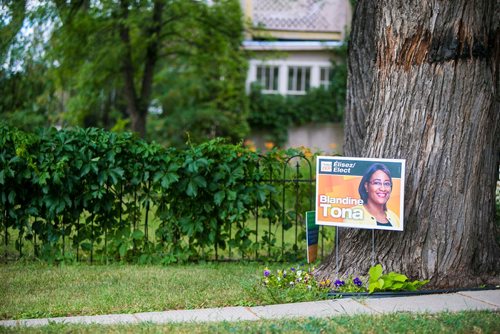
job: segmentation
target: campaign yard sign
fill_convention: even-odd
[[[344,227],[403,231],[404,224],[403,219],[404,189],[405,160],[397,159],[380,159],[318,156],[316,171],[316,224]]]

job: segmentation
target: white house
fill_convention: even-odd
[[[251,58],[249,62],[249,72],[247,78],[247,90],[252,82],[260,82],[264,93],[278,93],[284,95],[304,94],[311,87],[316,87],[329,84],[332,53],[331,49],[340,46],[351,19],[351,8],[348,0],[240,0],[247,21],[252,23],[252,29],[248,32],[243,45],[244,49],[251,52]]]
[[[349,0],[240,0],[247,22],[251,23],[251,28],[247,33],[242,47],[250,53],[249,68],[246,83],[248,92],[252,83],[259,82],[263,89],[263,93],[289,95],[305,94],[309,88],[329,85],[332,62],[332,49],[341,45],[351,20],[352,12]],[[304,146],[328,152],[340,153],[343,140],[343,130],[341,124],[313,124],[308,126],[289,129],[287,147]],[[261,135],[257,134],[251,138],[259,148],[263,146]]]

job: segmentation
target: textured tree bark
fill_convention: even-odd
[[[351,38],[348,49],[349,58],[348,65],[348,76],[347,103],[349,112],[345,112],[345,127],[352,135],[345,137],[344,151],[348,151],[353,156],[360,156],[363,142],[366,132],[365,122],[367,113],[371,106],[372,102],[372,90],[376,58],[375,45],[375,41],[372,35],[365,32],[375,30],[375,9],[371,1],[359,1],[354,14],[352,27]]]
[[[390,0],[385,1],[359,0],[355,14],[349,59],[349,92],[347,101],[344,154],[350,156],[406,159],[405,208],[405,232],[375,231],[375,262],[382,264],[385,269],[404,273],[413,278],[430,279],[432,287],[463,287],[500,281],[500,249],[495,240],[495,189],[499,171],[500,149],[500,123],[499,72],[500,56],[499,3],[495,0],[420,1]],[[372,231],[341,228],[338,267],[334,252],[318,269],[318,276],[334,278],[337,272],[342,275],[366,273],[371,264]]]

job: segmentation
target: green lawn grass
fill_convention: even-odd
[[[266,303],[264,296],[251,292],[261,276],[264,265],[252,262],[226,263],[213,263],[167,266],[169,267],[128,265],[92,266],[88,265],[50,266],[40,263],[24,263],[0,264],[0,319],[16,319],[156,311],[233,306],[244,306],[261,305]],[[300,333],[304,332],[319,333],[328,332],[391,333],[500,333],[500,312],[477,312],[443,313],[435,315],[410,314],[405,313],[377,316],[362,315],[349,317],[345,316],[331,318],[222,323],[196,324],[192,323],[159,325],[151,324],[105,326],[99,325],[72,325],[54,324],[37,328],[0,328],[0,333],[68,333],[92,333],[96,332],[121,333],[170,333],[243,333]],[[272,264],[269,269],[288,268],[292,264]]]
[[[75,325],[53,324],[46,326],[34,328],[21,327],[11,328],[0,328],[0,333],[182,333],[190,334],[203,333],[284,333],[290,334],[297,333],[430,333],[500,333],[500,314],[495,312],[477,311],[471,312],[428,314],[414,314],[404,313],[375,316],[362,315],[352,316],[343,316],[328,318],[319,318],[230,322],[206,323],[172,323],[159,325],[148,323],[144,323],[136,325]]]
[[[115,265],[103,266],[77,265],[55,266],[33,263],[0,264],[0,294],[1,298],[0,319],[12,319],[119,313],[124,313],[217,307],[240,305],[257,305],[262,303],[261,299],[250,294],[248,288],[255,284],[262,273],[263,265],[255,263],[216,263],[210,264],[161,266]]]

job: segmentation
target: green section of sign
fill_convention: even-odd
[[[318,244],[319,228],[318,224],[317,226],[316,224],[315,217],[315,211],[310,211],[306,212],[306,222],[307,230],[306,228],[307,238],[307,245],[309,246]]]
[[[308,229],[313,229],[317,228],[317,226],[315,222],[315,211],[307,211],[306,213],[306,217],[307,225]]]

